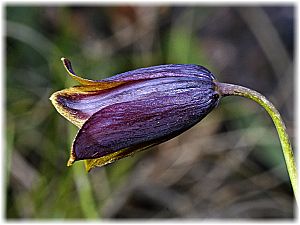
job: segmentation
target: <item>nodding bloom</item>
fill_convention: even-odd
[[[81,85],[59,91],[54,93],[50,98],[58,112],[71,122],[80,128],[72,144],[68,166],[79,160],[85,160],[87,171],[96,166],[102,166],[175,137],[195,125],[207,115],[212,109],[216,107],[220,99],[220,95],[217,90],[214,75],[207,69],[199,65],[179,64],[161,65],[138,69],[119,74],[102,80],[88,80],[76,75],[72,68],[69,60],[62,58],[65,67],[71,77]]]

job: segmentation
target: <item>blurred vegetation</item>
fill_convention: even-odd
[[[48,98],[53,92],[76,84],[67,75],[60,60],[62,56],[69,58],[78,74],[91,79],[100,79],[140,67],[170,63],[193,63],[205,66],[211,70],[220,81],[239,84],[261,92],[277,106],[284,119],[293,144],[294,136],[294,26],[295,10],[293,6],[255,7],[207,7],[135,6],[47,7],[6,5],[6,143],[5,214],[8,219],[99,218],[294,218],[293,197],[276,131],[271,120],[259,106],[248,100],[236,97],[222,99],[219,107],[200,123],[180,136],[158,146],[107,166],[95,169],[86,175],[82,161],[67,169],[66,164],[69,155],[69,149],[77,129],[55,111]]]

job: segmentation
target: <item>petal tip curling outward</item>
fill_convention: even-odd
[[[66,58],[62,57],[61,60],[62,61],[64,66],[68,73],[72,78],[78,82],[83,85],[94,85],[98,83],[97,81],[87,79],[83,78],[80,76],[76,75],[76,74],[73,69],[72,66],[71,61]]]
[[[86,120],[90,115],[86,115],[80,110],[75,107],[81,104],[80,100],[81,96],[83,98],[89,95],[95,95],[95,93],[103,90],[112,88],[120,85],[126,82],[122,81],[120,82],[114,81],[95,81],[82,78],[76,75],[69,60],[63,57],[61,59],[68,73],[74,80],[78,81],[81,85],[61,90],[54,93],[49,98],[51,102],[59,113],[67,119],[78,127],[81,127]]]

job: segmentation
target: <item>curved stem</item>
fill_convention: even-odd
[[[253,90],[240,86],[231,84],[223,83],[216,82],[216,87],[221,96],[240,96],[245,97],[251,99],[259,104],[264,107],[272,119],[274,123],[278,133],[282,148],[283,153],[285,160],[287,169],[296,200],[298,203],[297,180],[297,175],[296,166],[291,145],[289,139],[286,129],[285,125],[279,113],[272,103],[266,99],[263,95]]]

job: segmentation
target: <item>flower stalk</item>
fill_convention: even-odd
[[[255,91],[248,88],[237,85],[232,84],[222,83],[216,82],[216,87],[218,91],[222,97],[229,96],[241,96],[252,100],[256,102],[263,107],[268,113],[272,119],[278,133],[287,169],[296,200],[298,202],[297,174],[296,165],[292,149],[286,129],[285,125],[278,111],[270,101],[266,99],[263,95]]]

